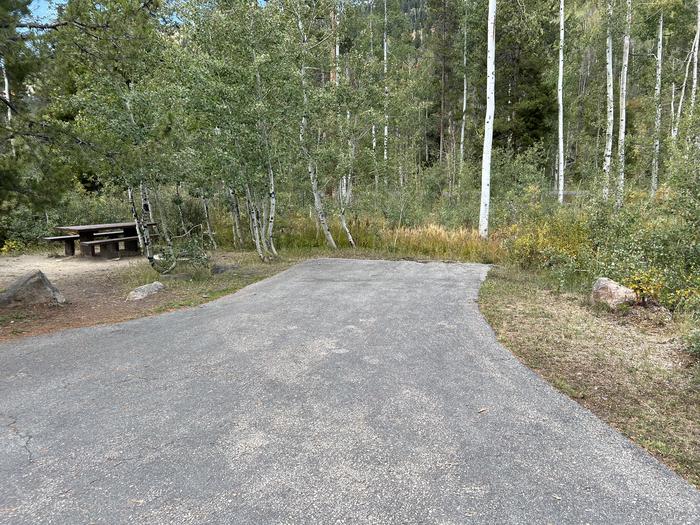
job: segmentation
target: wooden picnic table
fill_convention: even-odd
[[[72,232],[77,235],[80,242],[80,251],[83,256],[96,256],[107,257],[139,255],[137,228],[135,222],[123,222],[119,223],[111,223],[84,225],[60,226],[55,229],[64,232]],[[61,237],[46,239],[53,240],[63,240]],[[147,223],[146,227],[155,225],[155,223]],[[99,253],[94,249],[99,246]]]

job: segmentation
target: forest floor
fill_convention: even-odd
[[[590,307],[586,297],[579,294],[559,293],[549,290],[544,282],[532,274],[494,266],[481,290],[480,305],[483,313],[495,331],[500,342],[511,351],[526,365],[538,373],[554,386],[574,399],[671,467],[693,484],[700,487],[700,363],[684,351],[679,329],[665,310],[634,307],[618,314]]]

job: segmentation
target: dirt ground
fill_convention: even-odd
[[[110,260],[40,254],[0,257],[0,290],[4,288],[18,277],[32,270],[40,269],[63,294],[68,302],[64,306],[40,305],[28,307],[0,308],[0,341],[53,332],[61,329],[112,323],[183,307],[193,306],[234,291],[286,268],[290,264],[287,260],[263,265],[251,253],[218,253],[214,259],[217,263],[235,266],[235,270],[219,275],[211,275],[207,269],[196,271],[184,269],[180,279],[170,279],[151,270],[145,258],[137,257]],[[135,287],[160,279],[167,287],[164,291],[137,302],[125,301],[128,292]]]
[[[126,258],[118,260],[91,259],[80,257],[58,257],[51,255],[22,255],[13,257],[0,257],[0,289],[7,287],[14,279],[32,270],[41,270],[66,298],[67,304],[61,306],[39,305],[30,307],[0,308],[0,341],[21,336],[45,333],[60,329],[119,321],[143,315],[164,297],[156,297],[136,303],[125,301],[124,272],[131,267],[147,264],[140,258]]]

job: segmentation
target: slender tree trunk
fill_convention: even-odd
[[[560,0],[560,4],[559,13],[560,11],[559,54],[558,87],[557,86],[558,102],[558,175],[559,179],[558,190],[558,200],[560,204],[564,204],[565,170],[564,133],[564,103],[563,99],[564,81],[564,55],[565,33],[565,21],[564,0]]]
[[[376,126],[373,122],[371,129],[372,139],[372,149],[374,169],[374,178],[375,192],[378,191],[379,181],[379,175],[377,159],[376,152],[376,147],[377,143],[376,138]]]
[[[374,0],[370,0],[369,5],[369,25],[370,47],[370,56],[373,60],[374,56],[374,42],[373,19],[373,14]]]
[[[3,96],[7,103],[6,114],[6,124],[8,128],[11,128],[12,119],[11,100],[11,94],[9,78],[4,57],[0,56],[0,69],[2,70],[3,82]],[[16,157],[16,151],[14,137],[11,133],[9,140],[13,157]]]
[[[693,61],[693,79],[691,92],[690,107],[689,111],[690,117],[690,121],[692,122],[697,93],[698,77],[698,56],[700,53],[700,0],[697,0],[697,27],[695,39],[695,49]]]
[[[336,249],[337,247],[329,228],[323,206],[322,197],[318,187],[318,181],[315,162],[306,144],[306,138],[308,127],[308,116],[309,106],[306,79],[306,68],[304,59],[303,57],[300,69],[303,105],[303,113],[300,125],[300,131],[299,136],[302,153],[307,162],[307,170],[311,184],[312,192],[314,200],[314,205],[318,219],[329,247]],[[302,46],[302,52],[306,54],[307,38],[302,22],[301,15],[297,12],[297,24],[300,35]]]
[[[388,23],[387,6],[387,0],[384,0],[384,18],[383,41],[383,48],[384,98],[384,150],[383,152],[385,165],[388,159],[388,142],[389,124],[388,105],[389,99],[388,76],[388,46],[387,27]]]
[[[209,208],[209,204],[208,200],[204,195],[201,198],[205,219],[205,223],[207,230],[207,234],[212,244],[214,250],[219,249],[215,239],[211,223]]]
[[[324,234],[327,245],[333,249],[336,249],[337,247],[331,233],[323,206],[321,194],[318,188],[318,182],[315,163],[313,161],[309,161],[307,166],[308,172],[312,187],[312,191],[314,198],[314,204],[320,225]]]
[[[626,110],[627,82],[629,58],[630,46],[630,40],[632,17],[632,0],[627,0],[626,23],[623,44],[623,54],[621,67],[620,86],[620,110],[618,137],[618,176],[616,198],[616,207],[619,208],[623,205],[625,178],[625,151],[626,129]]]
[[[330,73],[330,81],[338,88],[340,72],[339,55],[339,20],[338,5],[335,1],[330,13],[331,23],[331,29],[333,33],[334,44],[332,50],[332,67]]]
[[[243,241],[240,223],[240,211],[237,196],[231,187],[227,185],[227,191],[231,216],[232,216],[232,230],[234,246],[240,249],[243,245]]]
[[[442,167],[445,150],[444,127],[446,104],[446,52],[446,21],[447,13],[446,0],[442,0],[440,37],[441,39],[440,62],[441,66],[440,89],[440,112],[439,135],[439,163]]]
[[[490,180],[492,145],[495,104],[495,61],[496,41],[495,28],[497,5],[496,0],[489,0],[488,9],[488,23],[487,70],[487,98],[482,163],[482,174],[479,231],[481,237],[485,240],[488,236],[490,201]]]
[[[148,217],[148,222],[155,223],[151,202],[150,200],[148,186],[142,181],[140,184],[140,191],[142,206],[143,213],[143,217]]]
[[[460,139],[460,156],[459,169],[461,174],[463,170],[464,159],[465,137],[466,110],[467,108],[467,37],[466,16],[465,12],[465,18],[463,50],[463,84],[462,109]],[[464,5],[468,5],[466,1]]]
[[[606,56],[607,105],[606,120],[606,138],[603,168],[603,198],[606,202],[609,198],[612,162],[612,155],[614,135],[614,90],[613,67],[613,41],[612,34],[613,0],[607,0],[607,23]]]
[[[132,217],[135,223],[136,227],[139,246],[140,250],[145,254],[145,246],[143,232],[143,227],[138,215],[135,201],[132,187],[128,186],[127,190],[128,194],[128,198],[130,206]]]
[[[690,70],[690,64],[694,57],[696,48],[698,44],[698,33],[693,42],[690,53],[686,61],[684,80],[681,88],[677,110],[676,109],[675,122],[671,135],[674,142],[678,135],[682,113],[683,105],[685,96],[685,92]]]
[[[354,248],[356,247],[354,239],[347,224],[346,215],[346,207],[349,201],[349,195],[348,180],[344,177],[340,179],[339,190],[339,216],[341,224],[350,245]]]
[[[660,142],[662,112],[661,97],[662,65],[663,53],[663,27],[664,17],[662,12],[659,18],[658,43],[657,46],[655,90],[654,101],[656,109],[654,133],[654,142],[652,162],[651,187],[650,191],[653,199],[657,191],[659,176],[659,164]]]
[[[670,134],[673,135],[673,131],[675,126],[675,105],[676,91],[676,87],[675,82],[672,82],[671,105],[670,111],[671,119]]]
[[[265,152],[268,174],[269,214],[266,221],[267,227],[267,231],[263,230],[263,237],[266,246],[273,255],[277,256],[278,254],[274,245],[274,239],[273,235],[276,216],[276,203],[275,176],[272,161],[272,156],[267,127],[267,122],[261,118],[258,122],[258,127],[261,132]],[[256,85],[258,93],[258,100],[261,105],[263,103],[262,96],[262,84],[259,72],[256,66]],[[256,53],[253,49],[253,59],[256,63]],[[263,224],[261,228],[266,228]]]
[[[257,207],[253,200],[249,186],[246,184],[246,205],[250,224],[251,234],[255,245],[256,251],[262,261],[266,261],[261,240],[259,221]]]
[[[169,265],[167,268],[161,266],[158,270],[160,274],[166,274],[172,271],[177,266],[177,259],[170,234],[167,224],[164,209],[159,200],[157,187],[153,194],[153,198],[160,222],[159,227],[160,225],[159,231],[164,241],[170,258]]]

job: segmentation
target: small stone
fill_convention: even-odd
[[[128,295],[126,300],[130,301],[134,301],[141,300],[158,292],[164,289],[166,287],[160,282],[155,280],[155,282],[138,287],[131,291]]]
[[[58,304],[64,304],[66,301],[62,294],[49,280],[41,270],[34,270],[20,277],[11,284],[4,292],[0,293],[0,306],[8,306],[12,307],[17,306],[47,303]]]
[[[634,291],[608,278],[602,277],[596,280],[593,286],[590,300],[592,304],[606,304],[610,309],[615,310],[621,306],[627,304],[627,305],[635,303],[638,300]]]

